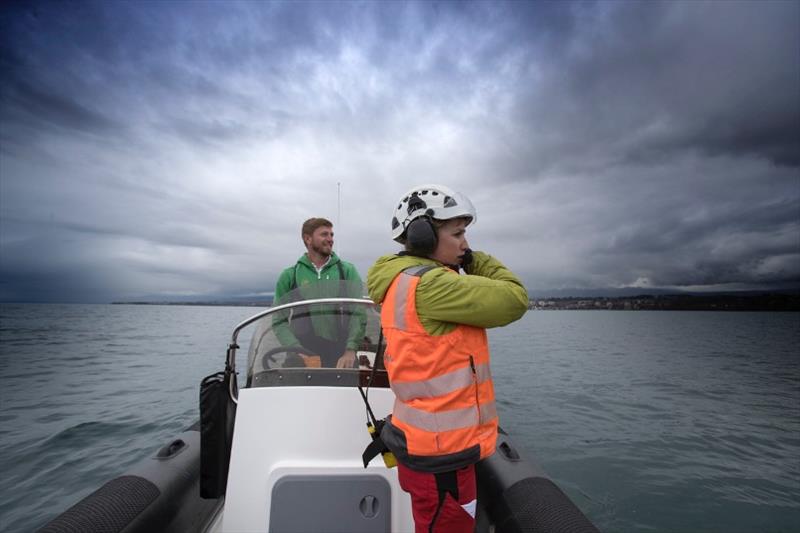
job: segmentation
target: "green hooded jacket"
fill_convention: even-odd
[[[466,268],[467,275],[453,275],[446,266],[434,260],[408,255],[387,255],[379,258],[368,271],[367,285],[370,297],[377,305],[382,303],[391,284],[397,275],[406,268],[418,265],[432,265],[438,267],[425,273],[420,279],[416,293],[416,307],[422,326],[431,335],[444,335],[455,329],[459,323],[484,328],[504,326],[522,317],[529,305],[527,291],[517,276],[495,258],[483,252],[473,252],[473,263]]]
[[[319,273],[306,254],[302,255],[293,266],[286,268],[280,275],[276,284],[274,305],[287,303],[287,294],[294,290],[306,299],[340,297],[361,298],[362,281],[354,265],[339,258],[336,254],[332,252],[330,260]],[[353,311],[353,318],[349,322],[346,349],[355,350],[364,334],[366,319],[364,312],[357,309]],[[288,326],[285,315],[279,314],[273,320],[273,328],[280,342],[285,346],[299,346],[299,342]],[[316,316],[312,314],[313,330],[321,337],[332,339],[337,337],[337,322],[329,316]],[[322,281],[335,281],[342,279],[348,282],[343,290],[338,283],[318,283]],[[341,279],[339,264],[344,277]]]

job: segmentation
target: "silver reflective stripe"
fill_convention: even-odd
[[[405,275],[401,273],[396,291],[394,315],[395,321],[395,327],[401,330],[406,330],[405,317],[405,312],[407,304],[407,299],[408,287],[412,280],[411,276]]]
[[[396,399],[392,415],[399,420],[420,429],[430,432],[440,432],[459,429],[474,426],[478,424],[478,410],[474,406],[466,408],[436,413],[431,413],[411,407]]]
[[[430,398],[440,396],[456,390],[470,386],[473,382],[472,372],[469,366],[425,381],[403,382],[391,382],[392,389],[400,400],[407,401],[417,398]]]
[[[485,424],[497,418],[496,402],[492,401],[480,405],[480,420],[478,416],[478,409],[473,407],[436,413],[431,413],[408,406],[396,399],[393,411],[393,415],[399,420],[420,429],[431,432],[440,432],[459,429],[481,424]]]
[[[444,395],[457,390],[473,385],[473,375],[470,367],[465,367],[455,371],[423,381],[403,382],[392,381],[391,387],[397,397],[404,402],[418,398],[431,398]],[[488,363],[476,367],[477,380],[479,384],[491,378]]]
[[[486,381],[491,380],[491,373],[490,368],[488,363],[484,363],[476,366],[476,371],[477,379],[478,383],[482,383]]]
[[[487,423],[497,418],[496,402],[492,401],[490,402],[480,404],[480,423],[483,424]]]
[[[434,268],[432,265],[416,265],[418,266],[413,266],[403,270],[403,273],[406,273],[412,276],[416,276]]]
[[[416,265],[408,268],[402,271],[398,281],[398,285],[396,289],[397,293],[395,300],[395,326],[397,329],[406,330],[405,317],[405,313],[407,305],[408,286],[411,282],[413,277],[421,275],[435,267],[431,265]]]

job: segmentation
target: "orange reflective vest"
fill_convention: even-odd
[[[423,274],[434,267],[423,265],[407,268],[393,280],[382,305],[381,322],[387,345],[384,361],[396,399],[392,415],[381,433],[381,438],[402,464],[414,469],[427,472],[443,472],[464,467],[490,455],[495,451],[498,421],[489,363],[488,343],[485,329],[461,324],[445,335],[433,336],[427,333],[420,322],[416,308],[416,289]]]

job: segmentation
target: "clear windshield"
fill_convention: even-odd
[[[376,308],[368,298],[363,283],[334,280],[322,280],[300,286],[273,303],[275,311],[255,322],[248,353],[247,386],[271,386],[295,373],[286,371],[301,369],[304,375],[320,376],[333,370],[339,375],[372,369],[379,348],[380,332],[380,317]],[[319,302],[321,298],[329,301]]]

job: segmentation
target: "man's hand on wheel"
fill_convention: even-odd
[[[336,368],[355,368],[356,359],[355,350],[346,350],[342,356],[337,360]]]

